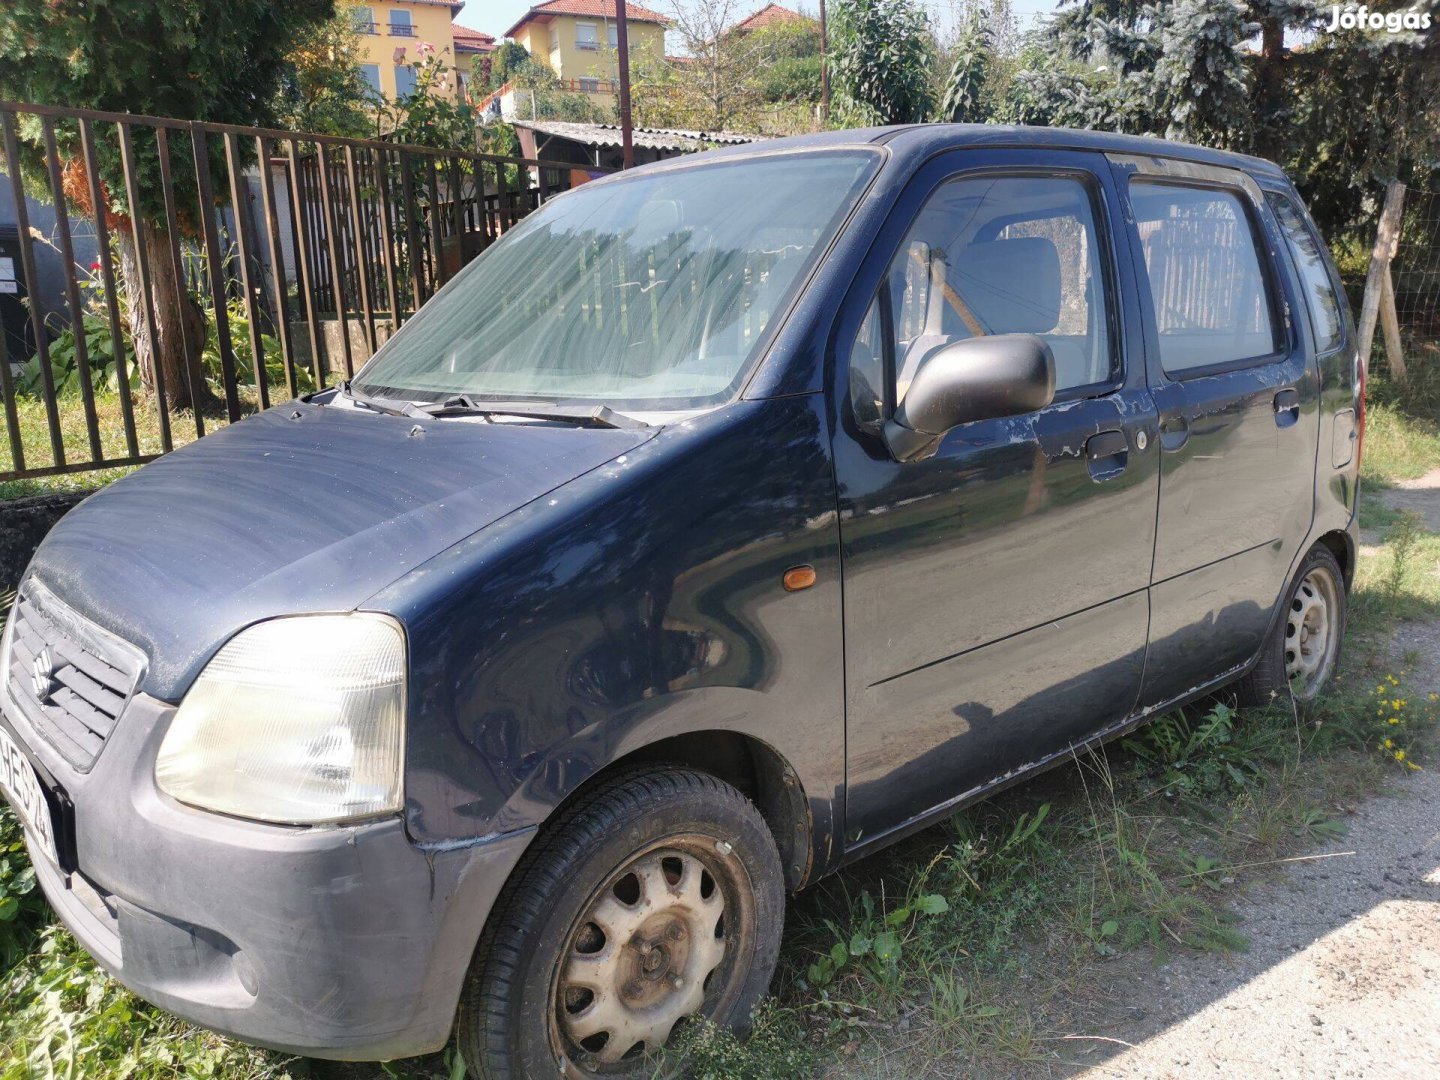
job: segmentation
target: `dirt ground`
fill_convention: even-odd
[[[1440,770],[1396,776],[1391,790],[1355,808],[1345,836],[1292,862],[1277,879],[1251,889],[1236,908],[1251,947],[1242,953],[1176,955],[1162,967],[1131,957],[1109,969],[1107,984],[1085,1012],[1090,1022],[1064,1038],[1063,1064],[1049,1075],[1101,1078],[1242,1077],[1440,1077]],[[1391,646],[1392,655],[1419,655],[1411,675],[1413,691],[1440,691],[1440,623],[1403,625]],[[1440,470],[1383,494],[1391,508],[1421,513],[1429,529],[1440,531]]]

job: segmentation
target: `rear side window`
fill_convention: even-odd
[[[1265,357],[1280,351],[1280,342],[1272,315],[1272,305],[1253,226],[1239,195],[1228,190],[1135,180],[1131,186],[1131,196],[1151,290],[1163,370],[1172,375]]]
[[[1317,352],[1324,353],[1339,347],[1343,337],[1343,320],[1339,303],[1320,242],[1298,205],[1289,197],[1278,194],[1269,194],[1269,201],[1284,234],[1288,248],[1296,266],[1306,298]]]
[[[944,346],[969,337],[1013,333],[1036,334],[1048,343],[1056,360],[1056,392],[1111,382],[1116,368],[1107,314],[1107,298],[1099,233],[1089,187],[1073,177],[965,176],[945,182],[925,204],[892,262],[881,295],[890,318],[882,319],[880,302],[873,306],[852,352],[852,373],[862,375],[868,386],[858,391],[852,375],[857,416],[866,416],[885,398],[886,385],[872,381],[894,371],[894,401],[900,402],[922,363]],[[893,369],[881,362],[890,357]]]

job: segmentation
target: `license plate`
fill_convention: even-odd
[[[34,768],[4,727],[0,725],[0,790],[14,808],[33,847],[37,847],[53,862],[58,864],[50,811],[42,786]]]

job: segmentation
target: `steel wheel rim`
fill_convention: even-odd
[[[1292,595],[1287,612],[1283,653],[1286,676],[1294,696],[1303,700],[1311,700],[1324,685],[1334,664],[1339,644],[1339,617],[1338,589],[1333,575],[1323,567],[1316,567],[1304,576]]]
[[[569,932],[552,981],[551,1036],[565,1075],[584,1077],[627,1072],[661,1048],[682,1019],[699,1014],[716,1015],[736,989],[735,973],[753,940],[753,918],[742,891],[749,885],[728,844],[705,836],[690,835],[663,840],[633,856],[589,897]]]

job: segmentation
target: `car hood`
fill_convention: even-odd
[[[144,650],[150,659],[143,689],[160,699],[176,701],[222,643],[250,622],[282,614],[351,610],[408,571],[505,515],[645,442],[655,430],[584,429],[555,425],[416,419],[292,402],[230,426],[158,460],[86,499],[49,532],[30,569],[74,609]]]

